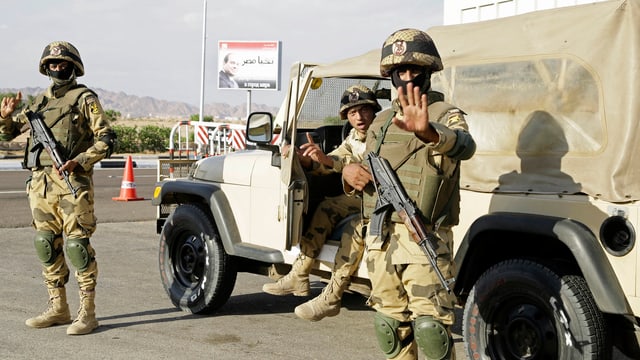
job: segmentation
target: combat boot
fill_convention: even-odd
[[[67,335],[82,335],[90,333],[99,326],[95,316],[95,291],[84,291],[80,290],[80,307],[78,311],[77,317],[67,329]]]
[[[309,276],[314,259],[302,254],[300,254],[295,260],[289,273],[274,283],[268,283],[263,286],[263,291],[270,294],[279,296],[291,294],[295,296],[308,296],[310,292]]]
[[[300,318],[310,321],[318,321],[326,317],[331,317],[339,314],[341,307],[341,298],[350,281],[350,276],[345,276],[337,275],[334,273],[330,281],[320,294],[315,298],[300,305],[295,308],[295,314]]]
[[[49,288],[48,291],[49,294],[48,307],[43,313],[35,317],[27,319],[25,323],[27,326],[35,328],[44,328],[56,325],[68,324],[71,323],[71,318],[69,308],[66,297],[66,292],[64,287],[60,288]]]

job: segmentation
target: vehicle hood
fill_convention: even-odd
[[[224,155],[205,158],[197,161],[192,172],[193,178],[198,180],[212,182],[250,186],[256,163],[261,159],[264,161],[270,161],[271,155],[270,151],[252,150],[231,153]]]

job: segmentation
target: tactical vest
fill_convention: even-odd
[[[93,145],[93,135],[87,118],[80,112],[79,101],[85,95],[96,94],[84,85],[80,85],[71,89],[60,98],[51,98],[43,94],[39,95],[29,107],[33,112],[37,112],[43,115],[45,124],[50,128],[53,135],[59,145],[63,156],[67,159],[72,159]],[[28,140],[23,164],[24,168],[32,168],[48,166],[52,166],[52,160],[46,151],[42,151],[42,148],[34,148],[31,136]]]
[[[367,139],[367,149],[376,149],[376,142],[381,141],[379,155],[387,159],[405,188],[408,196],[415,201],[424,218],[425,225],[432,225],[444,216],[441,226],[452,226],[458,224],[460,194],[459,193],[459,164],[455,162],[455,168],[451,176],[445,176],[444,172],[434,161],[435,157],[445,156],[434,152],[411,132],[404,131],[393,124],[391,120],[395,115],[392,109],[388,109],[379,114],[370,127]],[[449,117],[449,111],[458,108],[441,101],[428,104],[429,118],[441,123],[446,123]],[[377,196],[371,184],[363,193],[363,214],[366,219],[370,218],[376,205]],[[394,211],[390,220],[397,223],[403,222]]]

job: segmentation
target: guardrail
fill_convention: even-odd
[[[193,159],[210,156],[225,154],[229,152],[245,148],[244,126],[239,124],[232,124],[212,122],[180,121],[172,127],[169,142],[169,155],[170,159],[180,158]]]
[[[246,132],[245,125],[213,122],[187,121],[180,121],[172,127],[169,142],[169,155],[170,159],[179,158],[194,159],[211,156],[222,155],[231,152],[245,149],[247,144],[246,139]],[[279,140],[277,133],[271,144],[276,144]]]

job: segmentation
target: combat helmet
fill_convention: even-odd
[[[354,85],[345,90],[341,98],[341,105],[339,111],[340,118],[344,120],[347,118],[347,110],[355,106],[367,104],[373,107],[375,113],[381,110],[381,107],[378,102],[375,93],[370,89],[362,85]]]
[[[71,62],[74,66],[76,76],[78,77],[84,75],[84,67],[79,52],[73,45],[68,42],[62,41],[56,41],[49,44],[45,47],[40,60],[39,67],[39,72],[44,75],[48,75],[46,70],[47,63],[52,60],[63,60]]]
[[[380,72],[382,76],[389,77],[393,68],[402,65],[415,65],[427,68],[428,71],[432,73],[443,69],[442,60],[432,39],[428,34],[420,30],[414,29],[401,29],[391,34],[384,43],[381,52]]]

